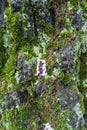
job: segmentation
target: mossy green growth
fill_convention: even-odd
[[[60,48],[64,48],[65,44],[65,40],[66,39],[62,40],[62,44],[61,41],[56,41],[58,40],[51,42],[50,42],[46,45],[46,49],[53,48],[54,50]],[[68,38],[67,41],[69,40]]]
[[[23,13],[21,12],[13,13],[12,10],[11,6],[10,6],[6,8],[5,13],[6,20],[8,23],[8,27],[6,28],[10,30],[9,31],[11,38],[12,44],[14,44],[13,47],[14,45],[14,50],[17,51],[23,46],[26,45],[28,45],[30,40],[30,36],[28,39],[28,37],[26,38],[24,34],[24,28],[26,28],[28,24],[27,18],[25,18]]]
[[[11,84],[13,90],[20,90],[22,91],[27,90],[28,92],[28,97],[29,95],[27,102],[20,105],[15,106],[10,109],[3,111],[2,116],[2,123],[5,128],[5,129],[10,130],[38,130],[40,125],[39,123],[44,123],[45,123],[49,122],[55,130],[70,130],[70,126],[68,124],[69,118],[71,113],[69,109],[64,110],[58,103],[58,95],[59,91],[57,90],[61,89],[62,85],[61,86],[60,80],[63,84],[64,85],[69,84],[72,78],[68,70],[65,74],[59,70],[55,71],[54,70],[54,75],[59,79],[58,82],[52,80],[51,76],[53,73],[53,68],[56,68],[56,58],[59,58],[54,56],[54,51],[58,49],[63,49],[67,43],[70,43],[71,38],[72,38],[76,30],[65,29],[61,34],[60,32],[60,37],[58,34],[52,42],[47,43],[46,49],[47,49],[46,53],[44,56],[45,61],[46,61],[47,68],[47,72],[49,76],[49,78],[44,77],[40,79],[42,82],[43,78],[45,83],[48,87],[46,91],[41,93],[38,97],[36,94],[37,85],[35,83],[39,81],[39,78],[34,76],[36,69],[36,63],[33,69],[33,74],[30,78],[25,81],[20,85],[19,86],[16,82],[15,76],[15,72],[18,71],[17,65],[18,55],[20,53],[24,53],[24,57],[26,61],[26,62],[34,57],[36,62],[37,57],[38,57],[32,48],[36,45],[41,46],[41,44],[38,45],[40,42],[39,38],[35,37],[36,38],[30,37],[24,37],[24,27],[25,29],[27,25],[27,21],[28,20],[23,17],[23,12],[14,13],[12,12],[12,8],[10,5],[5,11],[5,16],[8,23],[8,25],[7,29],[9,30],[11,40],[12,42],[10,47],[9,45],[7,50],[8,58],[4,71],[6,78],[4,76],[4,80],[7,88],[5,90],[4,88],[4,93],[8,92],[10,88]],[[40,19],[39,24],[41,26],[42,26],[43,31],[50,36],[52,36],[54,32],[54,30],[51,25],[46,23]],[[37,7],[33,10],[37,12],[39,7],[37,4]],[[58,38],[62,38],[62,40],[58,42]],[[43,53],[43,49],[41,47],[40,52]],[[68,21],[65,26],[69,26]],[[63,0],[61,0],[61,2],[66,2]],[[38,120],[38,118],[40,118],[40,122]],[[77,0],[75,2],[76,5],[77,1]],[[38,16],[35,17],[38,19]],[[51,35],[50,31],[52,31]],[[58,55],[60,59],[60,55]],[[73,2],[75,1],[70,1]]]
[[[85,111],[85,115],[87,115],[87,61],[86,63],[87,59],[87,53],[83,53],[82,55],[81,53],[80,62],[80,73],[79,71],[80,82],[78,87],[80,91],[84,97],[84,101]],[[87,125],[87,124],[86,123],[86,125]]]
[[[33,38],[32,42],[29,41],[31,41],[30,37],[28,37],[26,38],[24,34],[24,28],[26,28],[28,24],[27,18],[25,18],[23,13],[22,11],[15,13],[12,11],[12,8],[10,4],[10,0],[9,2],[9,6],[6,9],[4,13],[5,15],[6,23],[7,21],[8,25],[6,28],[6,34],[9,30],[10,39],[7,38],[9,37],[5,37],[8,39],[5,41],[9,41],[10,40],[11,43],[8,46],[7,50],[7,54],[8,58],[6,63],[5,66],[4,71],[4,75],[6,75],[5,81],[7,82],[7,89],[8,87],[8,83],[13,85],[12,89],[14,90],[20,88],[17,84],[15,76],[16,71],[18,70],[17,65],[18,55],[20,52],[23,53],[27,51],[29,55],[25,55],[25,58],[26,60],[30,58],[30,59],[35,56],[36,56],[33,50],[32,51],[33,46],[32,44],[38,43],[38,38],[37,40]]]
[[[64,78],[62,79],[62,83],[67,84],[71,81],[72,77],[70,73],[68,71],[64,74]]]
[[[65,111],[58,102],[58,92],[60,88],[60,87],[59,83],[54,84],[56,83],[52,80],[51,81],[51,77],[50,77],[46,79],[45,78],[45,83],[48,84],[49,87],[48,87],[47,91],[42,93],[38,99],[39,100],[36,100],[38,108],[39,113],[41,118],[41,120],[44,124],[48,122],[49,123],[51,124],[52,128],[54,128],[54,130],[57,130],[61,128],[61,129],[66,130],[64,129],[70,130],[68,122],[70,114],[71,113],[70,110],[66,109]]]
[[[82,1],[81,5],[83,10],[86,10],[87,8],[87,1],[86,0],[82,0]]]
[[[44,33],[45,33],[49,36],[52,37],[54,32],[54,28],[53,27],[50,23],[46,23],[43,19],[40,19],[38,22],[42,29],[43,29]]]
[[[55,103],[54,105],[53,101],[51,105],[51,103],[48,99],[49,102],[46,102],[44,110],[42,108],[42,112],[39,113],[42,115],[42,119],[44,123],[45,123],[49,122],[51,125],[53,129],[54,127],[54,130],[56,130],[60,129],[65,130],[65,129],[70,130],[68,123],[69,118],[70,114],[70,110],[66,109],[66,110],[63,109],[60,104]]]
[[[4,29],[3,25],[1,28],[0,26],[0,73],[2,73],[7,57],[6,52],[4,45],[4,41],[3,37],[5,32]]]
[[[22,106],[18,106],[18,108],[14,108],[14,107],[10,110],[5,110],[7,111],[3,112],[3,116],[2,118],[4,125],[4,127],[8,130],[13,130],[11,129],[18,130],[23,130],[21,129],[26,130],[31,130],[29,129],[33,130],[37,130],[37,117],[38,119],[37,115],[37,111],[34,106],[32,109],[31,106],[28,106],[30,104],[26,105],[28,104],[23,104]],[[13,121],[14,119],[14,123]]]
[[[0,128],[3,129],[3,128],[7,130],[13,130],[11,129],[18,130],[38,130],[38,115],[39,111],[41,108],[41,106],[37,98],[35,97],[34,92],[33,92],[32,96],[28,90],[29,96],[29,101],[28,99],[26,103],[22,103],[20,106],[19,104],[16,106],[11,107],[11,109],[9,109],[3,110],[2,115],[1,125]],[[22,88],[21,90],[23,91]],[[25,87],[24,89],[26,89]]]

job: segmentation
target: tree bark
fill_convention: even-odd
[[[66,130],[87,130],[87,69],[87,65],[86,61],[87,57],[87,42],[86,38],[87,34],[87,12],[86,10],[87,4],[86,0],[72,0],[68,1],[60,0],[28,0],[10,0],[4,2],[0,0],[0,56],[0,106],[0,129],[3,130]]]

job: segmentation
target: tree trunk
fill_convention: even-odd
[[[87,42],[86,38],[87,34],[87,9],[86,11],[87,4],[86,0],[65,0],[46,0],[8,0],[8,2],[6,1],[0,1],[0,81],[0,129],[3,130],[87,130],[87,68]]]

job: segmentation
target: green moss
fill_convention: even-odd
[[[65,74],[61,71],[60,67],[59,62],[61,62],[61,57],[60,53],[56,54],[56,50],[60,49],[64,49],[64,47],[68,46],[75,35],[76,34],[82,34],[82,33],[81,29],[78,33],[75,28],[74,30],[71,26],[71,22],[69,17],[68,15],[70,15],[67,11],[66,23],[63,30],[58,34],[56,34],[56,32],[52,26],[40,18],[39,19],[38,12],[40,7],[38,3],[37,4],[32,13],[35,13],[39,25],[42,29],[44,33],[41,33],[42,37],[42,40],[39,35],[35,37],[27,37],[27,39],[24,35],[24,30],[27,26],[29,24],[22,11],[26,11],[28,9],[23,9],[19,12],[13,13],[12,10],[10,3],[9,2],[9,6],[5,11],[5,17],[8,24],[6,28],[6,33],[7,33],[9,29],[9,33],[11,42],[11,44],[7,46],[7,52],[8,58],[6,64],[4,61],[3,65],[5,64],[4,71],[3,70],[4,74],[3,81],[5,82],[0,85],[2,87],[0,90],[0,102],[2,102],[4,95],[5,94],[9,91],[11,86],[12,91],[13,90],[28,91],[28,100],[27,102],[17,106],[11,108],[11,109],[3,111],[2,116],[2,120],[0,121],[4,122],[4,125],[5,129],[10,130],[14,129],[15,130],[38,130],[40,125],[38,121],[38,117],[42,118],[41,119],[41,124],[49,122],[55,130],[70,130],[71,128],[68,124],[69,119],[71,112],[67,109],[63,109],[59,103],[58,105],[58,93],[59,89],[61,89],[63,84],[64,85],[69,84],[72,79],[74,82],[74,84],[71,89],[71,90],[78,93],[77,82],[78,77],[74,76],[75,80],[74,81],[72,76],[67,70]],[[33,72],[32,76],[25,80],[22,84],[18,85],[15,76],[15,74],[18,70],[17,66],[18,54],[22,52],[24,58],[29,65],[29,60],[33,59],[35,61],[35,65],[33,68]],[[86,67],[82,61],[81,66],[81,67],[78,59],[82,53],[78,50],[81,46],[82,45],[77,43],[74,49],[74,46],[73,48],[74,52],[79,52],[77,53],[79,54],[75,55],[76,60],[75,61],[75,65],[76,69],[75,74],[80,72],[81,86],[79,86],[83,94],[85,92],[83,88],[84,84],[83,85],[83,81],[86,77]],[[45,77],[35,77],[36,69],[36,59],[41,55],[40,59],[41,58],[45,60],[46,61],[47,73],[48,75]],[[47,90],[43,92],[38,96],[36,95],[37,83],[42,81],[44,81],[44,84],[48,86]],[[71,4],[73,5],[73,9],[78,4],[78,0],[71,0]],[[0,48],[3,48],[3,39],[1,39],[0,43]],[[51,75],[55,75],[57,79],[58,80],[53,81]],[[60,3],[66,3],[66,1],[62,0],[56,2]],[[83,106],[83,99],[82,96],[80,101]],[[0,37],[3,37],[3,31],[1,31]],[[80,44],[82,42],[82,38],[80,38],[79,40]],[[43,42],[43,36],[45,39],[46,43]],[[27,126],[25,127],[27,128],[22,128],[23,125]],[[28,14],[30,18],[32,14]],[[52,39],[51,40],[48,36],[52,37]],[[7,42],[9,37],[6,37]],[[34,30],[31,31],[32,35]],[[85,99],[85,104],[87,104],[86,100]],[[45,32],[48,35],[44,35]],[[0,61],[2,62],[3,57]],[[53,1],[48,1],[49,3]],[[82,60],[84,57],[83,55]]]
[[[71,80],[72,78],[71,74],[67,71],[64,75],[64,77],[62,81],[64,84],[68,84]]]
[[[35,129],[36,130],[35,126],[36,127],[38,127],[34,124],[37,123],[37,119],[36,121],[37,117],[37,113],[38,112],[34,111],[35,107],[34,109],[29,106],[26,105],[28,104],[24,104],[24,106],[22,105],[21,107],[20,105],[18,109],[14,108],[13,108],[10,110],[6,110],[4,114],[3,112],[3,118],[2,116],[3,120],[4,124],[5,122],[5,126],[7,130],[13,130],[11,129],[18,130],[22,130],[20,129],[26,130],[30,129],[34,130],[34,127]],[[23,129],[22,126],[25,126]],[[28,126],[29,121],[30,123]],[[14,123],[13,121],[14,119]],[[36,115],[33,115],[34,114]]]
[[[84,11],[85,10],[87,9],[87,1],[85,0],[83,0],[81,4],[81,5]]]
[[[44,32],[45,33],[49,36],[52,37],[54,32],[54,29],[50,23],[49,24],[47,23],[42,19],[41,19],[37,22],[39,23],[39,27],[40,25]]]
[[[3,37],[5,33],[4,27],[0,27],[0,73],[2,73],[3,69],[7,59],[7,56],[6,51],[4,45],[4,38]]]
[[[87,96],[86,98],[87,90],[87,81],[86,83],[87,77],[87,62],[86,64],[87,57],[87,53],[83,53],[85,54],[81,54],[80,61],[80,73],[79,74],[80,78],[80,82],[79,86],[78,86],[81,93],[83,94],[84,98],[85,112],[86,116],[87,114],[87,106],[86,108],[87,104]]]
[[[79,2],[78,0],[70,0],[71,4],[75,6],[77,6]]]
[[[56,122],[54,123],[53,121],[54,125],[55,130],[56,130],[60,129],[65,130],[65,129],[70,130],[70,126],[68,124],[68,120],[70,115],[70,111],[69,110],[65,110],[61,109],[57,118]],[[58,122],[58,123],[57,124],[57,122]]]
[[[52,103],[51,107],[49,103],[45,105],[47,105],[45,108],[45,113],[43,109],[43,113],[41,113],[42,115],[42,119],[45,123],[49,122],[54,129],[56,130],[60,129],[65,130],[65,129],[70,130],[69,126],[68,125],[68,120],[70,115],[70,111],[68,110],[69,109],[65,110],[62,108],[61,107],[59,104],[55,104],[53,105]],[[48,105],[48,109],[47,107]],[[48,112],[49,110],[49,114]]]
[[[55,41],[51,42],[46,45],[46,49],[48,49],[52,47],[53,47],[54,50],[60,48],[64,48],[65,42],[65,38],[63,42],[63,39],[61,44],[61,41]],[[67,41],[69,40],[68,38]]]

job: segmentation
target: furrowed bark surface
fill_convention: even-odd
[[[86,0],[72,0],[68,1],[60,0],[13,0],[3,1],[1,0],[0,3],[0,130],[87,130],[87,39],[86,41],[87,33],[87,4]]]

